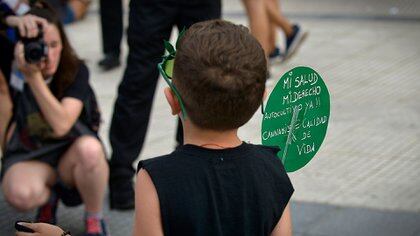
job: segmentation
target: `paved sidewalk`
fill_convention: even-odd
[[[286,71],[296,66],[305,65],[314,68],[324,78],[331,95],[331,121],[324,145],[313,161],[304,170],[289,174],[296,190],[293,199],[293,218],[295,235],[420,235],[420,105],[419,101],[420,87],[420,2],[412,0],[381,0],[363,1],[328,0],[312,1],[296,0],[292,1],[284,0],[283,9],[293,22],[298,22],[310,32],[307,40],[297,55],[285,64],[274,66],[272,70],[273,79],[267,83],[269,89],[273,88],[277,79]],[[95,64],[100,59],[99,21],[95,3],[85,22],[67,27],[72,42],[80,56],[86,60],[91,71],[92,83],[98,95],[104,118],[101,134],[109,151],[108,136],[109,124],[117,87],[123,72],[123,68],[107,73],[101,72]],[[174,146],[175,119],[171,116],[162,92],[165,83],[160,79],[155,99],[149,131],[145,147],[139,158],[144,159],[169,152]],[[132,212],[110,212],[107,208],[105,212],[113,235],[131,235]],[[16,219],[32,219],[32,214],[17,214],[0,198],[0,235],[11,235],[13,231],[11,227]],[[71,209],[59,208],[59,223],[76,234],[82,231],[82,207]],[[224,18],[234,22],[246,24],[247,19],[239,0],[224,0]],[[245,140],[260,144],[261,115],[257,112],[252,120],[240,130],[240,136]],[[279,33],[279,45],[283,41]]]
[[[293,231],[295,236],[352,236],[356,235],[395,236],[416,236],[420,235],[420,214],[398,211],[386,211],[362,208],[344,207],[322,204],[292,201],[292,211]],[[120,212],[112,211],[106,206],[104,214],[109,224],[111,232],[113,236],[127,236],[132,234],[133,211]],[[73,236],[83,235],[83,223],[82,219],[83,211],[82,207],[72,208],[67,208],[60,206],[58,210],[58,225],[66,229],[71,231]],[[5,204],[1,196],[0,199],[0,208],[3,212],[0,216],[0,236],[13,235],[14,231],[13,225],[16,220],[24,220],[31,221],[36,213],[34,212],[24,214],[16,212]]]

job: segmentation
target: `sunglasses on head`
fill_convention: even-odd
[[[178,47],[178,43],[185,33],[186,29],[184,28],[179,34],[176,43],[176,48],[173,47],[174,46],[169,43],[170,42],[165,40],[164,43],[165,51],[168,53],[163,56],[162,60],[163,61],[158,64],[158,68],[159,72],[162,76],[173,92],[177,98],[179,102],[181,107],[182,117],[185,119],[187,115],[184,104],[183,105],[182,99],[180,94],[174,85],[172,81],[173,71],[174,61],[176,53],[176,49]]]

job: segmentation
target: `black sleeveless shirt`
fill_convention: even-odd
[[[164,235],[207,235],[211,236],[222,235],[248,235],[253,236],[270,235],[280,218],[294,190],[281,162],[276,155],[279,149],[244,143],[236,148],[218,150],[205,148],[188,144],[180,147],[171,154],[147,160],[141,161],[138,166],[138,170],[145,169],[151,177],[157,191],[159,199]]]

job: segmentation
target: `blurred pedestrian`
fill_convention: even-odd
[[[278,0],[243,0],[249,19],[249,25],[252,33],[259,41],[265,51],[268,58],[275,59],[280,57],[284,60],[286,60],[293,56],[307,36],[307,32],[304,32],[302,28],[297,24],[291,24],[288,20],[282,13],[279,6]],[[286,41],[283,53],[280,48],[276,44],[276,37],[278,27],[284,32]]]
[[[121,42],[123,34],[123,0],[100,0],[100,18],[101,22],[102,42],[104,57],[97,63],[101,68],[106,71],[116,68],[120,66],[120,62]]]
[[[109,136],[113,151],[110,162],[110,209],[134,209],[133,177],[135,173],[133,162],[137,159],[142,148],[146,136],[152,104],[158,77],[157,65],[160,61],[164,51],[163,41],[169,39],[173,26],[177,26],[178,30],[188,27],[197,22],[221,17],[221,0],[140,0],[138,1],[130,1],[129,23],[127,35],[129,50],[126,69],[118,90],[118,96],[115,104]],[[178,127],[177,142],[182,145],[181,128]]]

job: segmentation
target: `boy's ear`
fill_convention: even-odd
[[[170,105],[172,113],[172,115],[177,115],[181,112],[181,108],[179,102],[177,98],[170,87],[166,87],[164,90],[164,93],[169,105]]]

